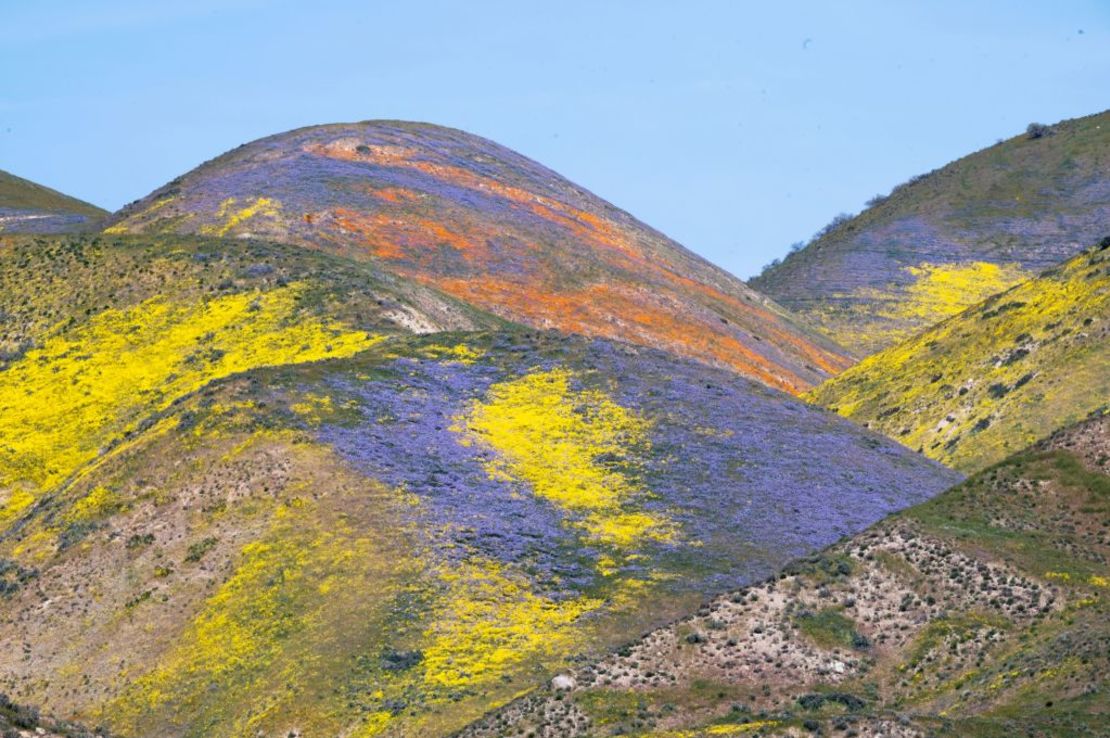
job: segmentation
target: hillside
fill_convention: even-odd
[[[108,216],[107,212],[97,207],[0,170],[0,234],[21,233],[68,233],[99,230]]]
[[[305,128],[252,142],[204,164],[114,215],[108,233],[183,233],[235,237],[250,235],[308,246],[376,263],[518,323],[590,336],[613,338],[666,350],[735,371],[796,395],[852,363],[834,343],[797,323],[787,312],[737,279],[625,213],[533,161],[485,139],[434,125],[383,121]]]
[[[948,487],[959,475],[834,415],[732,373],[647,348],[517,328],[365,265],[309,250],[254,241],[104,236],[0,241],[0,297],[10,349],[0,374],[0,642],[19,646],[0,650],[0,694],[63,720],[104,727],[118,736],[443,735],[550,678],[552,672],[683,614],[708,596],[743,584]]]
[[[1110,233],[1110,113],[1106,112],[1053,125],[1049,134],[1034,138],[1025,133],[970,155],[901,186],[888,196],[750,281],[751,285],[819,328],[860,357],[886,348],[988,297],[1065,260]]]
[[[777,577],[711,601],[693,616],[647,635],[597,663],[563,675],[556,686],[532,693],[459,734],[468,738],[519,735],[566,738],[621,735],[654,738],[839,735],[883,738],[1008,738],[1015,735],[1060,738],[1110,735],[1110,537],[1110,417],[1098,417],[1077,425],[982,472],[932,500],[894,516],[843,543],[787,566]]]
[[[1042,274],[866,360],[814,390],[808,398],[968,474],[1004,458],[1049,431],[1076,421],[1110,402],[1110,241],[1107,237],[1101,244]]]

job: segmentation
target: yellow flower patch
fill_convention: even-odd
[[[457,420],[455,429],[493,448],[499,457],[486,465],[491,477],[525,481],[537,496],[551,502],[571,515],[575,525],[583,529],[592,540],[624,550],[650,540],[667,540],[673,536],[672,524],[659,516],[628,508],[647,493],[624,473],[600,462],[601,457],[625,461],[632,447],[644,448],[648,442],[649,423],[595,390],[573,391],[570,386],[572,372],[562,369],[536,372],[491,387],[487,401],[475,403],[466,416]]]
[[[962,263],[942,264],[925,263],[905,269],[917,279],[907,290],[907,299],[899,308],[900,317],[917,318],[934,323],[956,314],[1028,278],[1028,274],[1017,264],[998,264],[980,261]]]
[[[423,348],[423,353],[430,358],[438,359],[447,363],[455,363],[465,365],[470,365],[483,356],[484,352],[472,348],[462,343],[451,346],[447,346],[436,344],[428,345]]]
[[[426,634],[431,643],[424,653],[425,682],[436,687],[459,687],[494,680],[515,664],[535,658],[562,654],[582,636],[573,626],[584,615],[603,606],[603,600],[579,597],[558,602],[534,593],[528,579],[493,561],[479,559],[470,561],[441,576],[449,588],[444,598],[446,610],[439,615]]]
[[[382,340],[334,322],[298,313],[295,303],[304,286],[296,284],[266,292],[255,291],[224,296],[204,302],[177,304],[156,297],[128,309],[109,309],[95,316],[85,325],[66,332],[59,330],[0,375],[0,526],[12,519],[42,492],[51,489],[138,427],[144,419],[211,381],[257,367],[295,363],[352,355]]]
[[[105,229],[103,233],[114,235],[125,234],[129,232],[131,227],[139,224],[175,200],[174,196],[170,196],[156,201],[144,210],[131,216],[116,224]]]
[[[97,486],[76,502],[68,513],[68,520],[74,522],[92,520],[112,513],[120,509],[125,504],[118,494],[102,486]]]
[[[199,230],[200,234],[222,237],[241,224],[249,220],[259,218],[267,218],[273,220],[280,220],[280,203],[275,200],[263,197],[251,198],[243,206],[237,207],[237,198],[231,197],[222,201],[216,213],[217,223],[203,226]]]

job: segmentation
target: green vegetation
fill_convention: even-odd
[[[213,537],[208,537],[190,545],[187,550],[184,561],[193,563],[198,562],[204,557],[206,553],[216,546],[218,539]]]
[[[804,611],[795,616],[799,631],[812,640],[816,644],[825,648],[862,648],[870,644],[856,629],[855,621],[843,615],[842,610],[837,608],[828,608],[816,612]]]
[[[63,194],[51,189],[0,170],[0,208],[35,210],[51,212],[61,212],[76,213],[102,219],[108,217],[108,212],[98,207]]]

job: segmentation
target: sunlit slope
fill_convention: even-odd
[[[1085,417],[1090,411],[1110,405],[1110,240],[1103,240],[1102,245],[891,348],[869,357],[848,371],[814,390],[808,398],[964,472],[976,471],[1007,456],[1046,433]]]
[[[628,644],[614,654],[559,681],[563,690],[539,689],[460,733],[467,738],[519,735],[576,737],[707,738],[714,736],[854,735],[869,738],[1008,738],[1015,735],[1073,738],[1110,735],[1110,538],[1110,418],[1101,417],[1077,425],[978,474],[935,499],[894,516],[843,543],[789,565],[777,577],[712,601],[692,616]]]
[[[542,328],[624,340],[723,366],[795,395],[852,363],[833,342],[802,326],[772,301],[639,221],[533,161],[484,139],[455,130],[424,124],[382,121],[306,128],[251,142],[197,168],[116,214],[107,232],[191,233],[236,237],[250,234],[310,246],[359,259],[368,259],[509,319]]]
[[[21,233],[66,233],[98,230],[108,215],[107,211],[6,172],[0,170],[0,234]]]
[[[982,300],[1071,257],[1110,232],[1110,111],[1053,125],[1049,134],[1034,138],[1025,133],[972,154],[910,182],[751,281],[751,285],[820,328],[861,357],[890,346]]]
[[[728,372],[622,344],[517,331],[378,337],[339,310],[326,321],[294,295],[291,308],[272,303],[298,282],[259,291],[261,316],[238,329],[213,329],[212,347],[237,356],[236,330],[267,332],[284,308],[292,330],[328,332],[327,340],[287,340],[284,331],[255,342],[278,352],[329,349],[330,357],[294,356],[215,381],[172,402],[165,388],[147,405],[145,420],[47,492],[25,481],[36,500],[15,513],[0,538],[4,591],[0,604],[0,642],[23,644],[0,652],[0,691],[61,718],[106,726],[120,736],[443,735],[540,683],[579,655],[597,655],[628,636],[680,616],[708,595],[766,575],[784,562],[856,531],[895,510],[927,498],[959,479],[957,474],[827,412]],[[32,364],[47,371],[61,356],[29,352],[0,371],[0,386]],[[90,445],[44,424],[31,427],[35,440],[82,449]],[[101,339],[81,344],[85,364],[98,367],[118,345]],[[115,419],[117,400],[98,392],[90,399]],[[64,368],[57,379],[68,386],[74,375]]]
[[[108,450],[123,443],[145,427],[153,415],[214,380],[258,367],[308,362],[360,353],[394,332],[495,326],[500,322],[442,296],[365,267],[286,246],[223,243],[186,238],[120,239],[70,237],[58,239],[8,239],[0,248],[0,525],[14,520],[41,495],[56,488]]]

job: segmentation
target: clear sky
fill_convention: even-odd
[[[731,1],[404,1],[130,0],[0,0],[0,167],[113,210],[205,160],[253,138],[304,125],[378,118],[421,120],[458,127],[496,140],[553,168],[744,278],[843,211],[856,212],[869,197],[923,171],[1023,130],[1028,123],[1079,116],[1110,108],[1110,0],[750,2]]]

